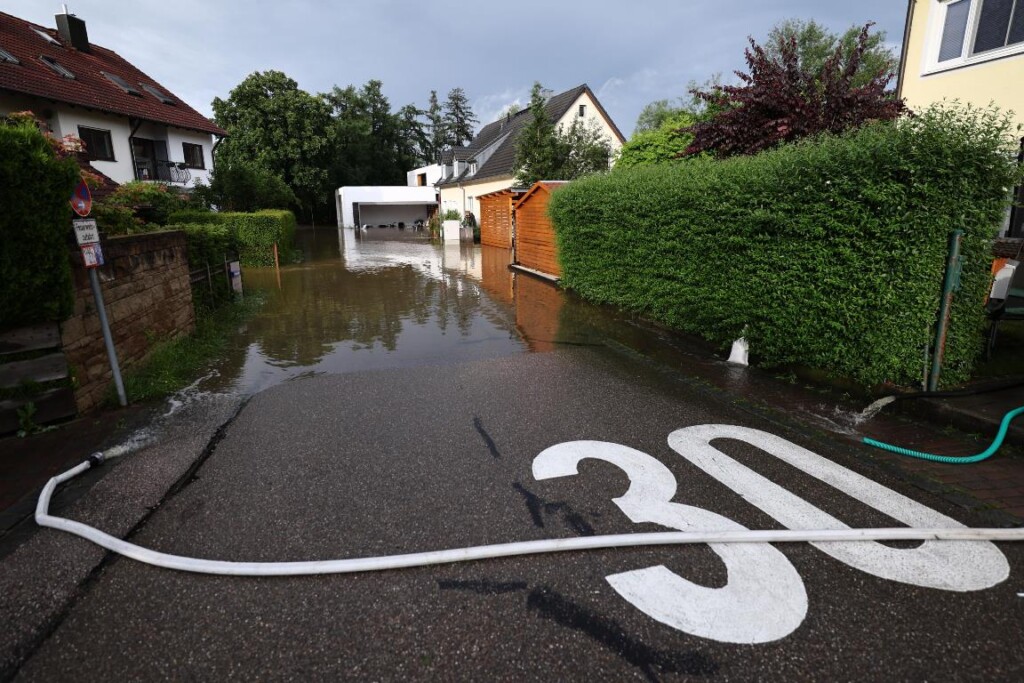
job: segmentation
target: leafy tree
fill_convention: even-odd
[[[802,67],[796,39],[792,38],[780,46],[779,57],[773,58],[752,39],[745,55],[749,73],[735,72],[742,84],[737,86],[727,85],[712,91],[693,90],[693,94],[707,103],[713,110],[708,118],[682,130],[695,138],[684,154],[690,155],[707,152],[719,157],[756,153],[782,143],[825,132],[836,133],[872,120],[889,120],[897,118],[906,108],[886,88],[893,74],[878,74],[862,85],[854,85],[854,79],[861,67],[862,59],[869,46],[870,22],[859,32],[856,48],[847,54],[839,44],[817,71]]]
[[[463,146],[471,141],[474,135],[474,125],[479,122],[470,107],[467,96],[462,88],[453,88],[448,94],[443,107],[443,117],[447,138],[448,145],[455,147]]]
[[[813,20],[790,19],[779,23],[770,31],[764,49],[769,58],[781,64],[784,47],[792,41],[796,42],[799,67],[814,74],[820,72],[829,58],[840,48],[841,52],[840,66],[844,67],[850,60],[858,47],[862,27],[852,26],[841,35],[837,35]],[[859,58],[859,64],[852,79],[853,86],[864,86],[880,74],[894,74],[898,63],[896,56],[885,44],[885,31],[869,32],[865,49]]]
[[[281,178],[270,171],[247,162],[238,161],[233,163],[220,163],[212,170],[209,186],[197,179],[192,195],[192,200],[208,208],[215,207],[224,211],[235,211],[250,212],[266,209],[287,209],[297,204],[297,200],[291,189]]]
[[[681,110],[663,120],[657,129],[636,132],[628,142],[624,144],[616,161],[616,169],[671,161],[681,156],[693,141],[693,136],[681,130],[693,125],[697,120],[694,114]]]
[[[300,89],[295,81],[280,71],[254,72],[232,90],[226,100],[215,98],[213,102],[215,121],[230,133],[218,149],[217,163],[232,166],[240,162],[264,169],[281,178],[291,189],[301,205],[308,210],[327,206],[331,195],[327,169],[330,150],[330,111],[324,100]]]
[[[517,143],[515,169],[517,185],[528,186],[539,180],[546,179],[572,180],[592,173],[607,170],[611,153],[609,142],[599,127],[574,121],[568,130],[557,129],[546,109],[546,99],[543,88],[539,83],[535,83],[531,92],[530,119],[521,132]]]
[[[681,114],[687,112],[687,108],[683,104],[682,98],[678,99],[679,104],[674,104],[668,99],[663,99],[652,102],[645,106],[638,117],[634,132],[634,136],[640,133],[655,131],[661,128],[666,121],[677,118]]]

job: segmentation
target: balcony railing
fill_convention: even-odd
[[[159,181],[177,184],[187,184],[191,178],[191,174],[189,170],[183,162],[161,161],[157,161],[149,164],[138,164],[136,171],[136,177],[140,180],[148,180]]]

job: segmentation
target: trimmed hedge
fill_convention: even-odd
[[[197,225],[201,224],[225,226],[234,238],[243,264],[249,266],[265,266],[274,264],[272,248],[275,241],[279,246],[279,250],[288,254],[293,246],[296,226],[296,219],[290,210],[264,210],[255,213],[223,212],[179,211],[170,216],[171,223]]]
[[[186,232],[190,269],[197,270],[209,264],[212,272],[218,274],[222,272],[225,255],[238,251],[237,242],[228,227],[221,225],[187,223],[166,226],[166,230],[181,230]],[[225,277],[213,277],[214,300],[218,302],[231,299],[233,295],[233,291]],[[192,293],[196,301],[202,301],[210,289],[203,292],[198,288]],[[205,282],[197,287],[207,287]]]
[[[991,246],[1008,204],[1008,189],[1019,180],[1007,118],[994,111],[939,105],[897,122],[873,124],[840,136],[820,137],[753,156],[720,161],[705,160],[616,171],[574,182],[554,193],[549,208],[556,230],[564,284],[590,300],[617,305],[727,347],[732,340],[745,335],[756,359],[766,365],[803,364],[872,385],[883,383],[910,386],[921,381],[925,352],[933,339],[950,233],[964,229],[962,287],[955,297],[942,374],[943,385],[967,380],[982,347],[983,307],[990,281]]]
[[[72,283],[69,256],[69,241],[72,234],[70,196],[80,177],[79,167],[73,158],[59,158],[53,145],[30,120],[6,122],[0,119],[0,186],[4,195],[0,214],[0,328],[46,321],[61,321],[70,315],[73,305]]]

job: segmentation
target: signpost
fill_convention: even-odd
[[[83,218],[72,220],[77,243],[81,250],[84,265],[88,272],[91,286],[116,389],[121,406],[127,406],[127,400],[119,367],[119,363],[113,342],[97,272],[98,267],[104,265],[104,261],[98,228],[95,220],[86,218],[91,213],[92,203],[91,194],[83,179],[76,187],[70,200],[73,211]]]

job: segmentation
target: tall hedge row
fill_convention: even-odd
[[[50,142],[32,122],[4,122],[0,119],[0,189],[3,199],[0,208],[0,329],[42,321],[61,321],[71,313],[73,300],[68,241],[72,231],[69,198],[81,174],[73,158],[59,158]]]
[[[273,265],[273,243],[277,243],[280,249],[288,251],[293,246],[296,220],[292,212],[285,210],[263,210],[256,213],[180,211],[169,216],[171,223],[180,225],[184,224],[195,225],[203,224],[223,226],[229,230],[239,251],[242,263],[248,266],[262,266]]]
[[[956,294],[942,375],[945,385],[966,380],[980,351],[991,260],[990,246],[1008,207],[1008,191],[1019,179],[1007,119],[994,111],[940,105],[898,122],[873,124],[841,136],[824,137],[726,161],[701,160],[616,171],[571,183],[553,195],[549,210],[555,226],[565,285],[594,301],[615,304],[722,345],[744,335],[750,342],[752,356],[764,365],[801,364],[824,369],[869,385],[887,382],[911,387],[921,381],[926,350],[933,339],[950,233],[964,229],[962,289]]]

